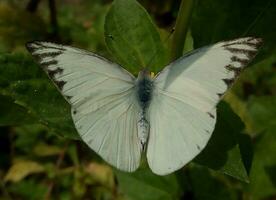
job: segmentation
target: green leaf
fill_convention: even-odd
[[[36,144],[33,150],[33,153],[37,156],[43,157],[48,156],[58,155],[62,153],[62,149],[60,147],[52,145],[49,145],[41,142],[37,144]]]
[[[43,166],[39,163],[34,161],[26,160],[19,160],[11,166],[4,178],[4,181],[9,182],[7,181],[15,182],[19,182],[27,176],[33,174],[37,173],[41,173],[45,170]]]
[[[43,184],[45,183],[40,183],[34,180],[24,180],[15,184],[11,185],[9,190],[10,192],[11,193],[15,195],[19,198],[22,199],[35,200],[39,199],[43,199],[47,191],[47,185]]]
[[[114,170],[117,177],[120,190],[130,199],[137,200],[171,200],[178,199],[181,193],[176,176],[174,174],[166,176],[158,176],[154,174],[148,169],[141,169],[133,173],[127,173],[116,170]]]
[[[8,55],[0,55],[0,95],[8,96],[19,105],[23,107],[34,116],[36,117],[38,122],[45,125],[57,133],[66,137],[77,139],[78,135],[74,127],[71,117],[69,104],[65,101],[61,95],[46,76],[39,66],[35,64],[31,57],[28,57],[22,54],[12,54]]]
[[[254,122],[254,128],[255,126],[257,131],[261,131],[267,129],[273,130],[276,126],[276,97],[274,96],[261,96],[259,97],[251,97],[248,102],[247,106],[248,112]]]
[[[276,195],[276,181],[275,183],[276,167],[275,151],[276,143],[276,133],[275,135],[276,125],[269,130],[264,133],[256,138],[256,142],[254,146],[254,152],[255,150],[254,158],[252,166],[252,170],[250,176],[251,183],[247,187],[251,195],[251,199],[255,200],[260,199],[266,199],[269,197]]]
[[[206,147],[202,152],[196,159],[195,161],[200,164],[208,167],[215,170],[220,171],[231,176],[243,181],[247,182],[249,181],[247,172],[246,168],[244,164],[245,162],[247,167],[250,167],[250,162],[252,158],[252,149],[248,148],[240,148],[240,144],[243,145],[243,142],[248,143],[248,140],[243,140],[242,133],[244,126],[240,119],[231,109],[227,103],[221,102],[218,106],[218,110],[217,121],[215,129],[211,138]]]
[[[40,124],[34,124],[30,125],[26,125],[18,126],[13,128],[13,132],[16,136],[13,141],[13,144],[16,149],[21,152],[25,154],[30,154],[33,152],[33,148],[37,143],[40,140],[46,140],[46,139],[49,135],[47,127],[44,126]]]
[[[115,0],[110,9],[106,17],[105,26],[105,39],[108,47],[112,54],[120,64],[128,70],[135,74],[136,74],[143,68],[148,66],[151,71],[155,72],[159,71],[167,62],[168,56],[161,41],[160,36],[155,25],[154,24],[145,9],[134,0]]]
[[[12,98],[6,96],[0,95],[0,108],[1,112],[0,119],[0,126],[6,126],[17,125],[30,124],[37,123],[36,118],[24,107],[15,103]]]

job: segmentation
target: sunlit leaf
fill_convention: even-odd
[[[112,190],[113,189],[115,185],[113,172],[111,168],[109,166],[101,164],[99,164],[95,162],[92,162],[85,166],[85,172],[89,174],[93,180],[94,183],[103,185],[108,188]]]
[[[18,161],[11,166],[4,179],[5,181],[18,182],[25,178],[27,176],[31,174],[39,173],[44,172],[44,167],[40,164],[34,161],[22,160],[23,161]]]
[[[62,151],[62,149],[60,147],[51,145],[48,145],[44,143],[39,143],[34,147],[33,151],[35,155],[40,156],[51,156],[60,154]]]

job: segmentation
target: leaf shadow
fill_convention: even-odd
[[[220,170],[224,168],[230,158],[228,157],[232,150],[239,147],[239,140],[241,133],[243,129],[243,124],[238,117],[234,114],[229,105],[222,101],[218,106],[217,115],[217,122],[212,136],[210,140],[204,150],[196,157],[195,162],[201,165],[206,166],[215,170]]]
[[[276,165],[271,165],[273,166],[265,166],[264,169],[269,178],[271,182],[274,186],[275,188],[276,186]]]

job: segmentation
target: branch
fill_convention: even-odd
[[[171,59],[172,61],[175,60],[183,55],[183,50],[185,42],[187,32],[189,28],[190,19],[191,19],[192,12],[194,5],[194,0],[182,0],[178,14],[178,17],[177,17],[175,29],[172,41],[171,54]]]
[[[65,154],[67,150],[69,144],[68,141],[65,145],[65,146],[61,152],[60,153],[56,162],[55,167],[56,171],[58,171],[59,170],[64,159]],[[54,180],[53,180],[49,183],[47,191],[44,197],[44,200],[46,200],[50,199],[51,194],[54,187]]]

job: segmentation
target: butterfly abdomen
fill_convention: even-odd
[[[150,124],[147,118],[147,109],[150,103],[152,97],[153,83],[152,79],[146,71],[141,71],[143,72],[140,72],[136,82],[136,88],[137,96],[139,104],[141,107],[141,112],[139,113],[138,130],[138,135],[142,148],[142,150],[145,150],[145,147],[148,139],[149,131]]]
[[[148,139],[149,132],[149,128],[150,126],[148,120],[147,120],[145,111],[141,111],[143,112],[139,113],[139,120],[137,125],[138,127],[138,137],[140,141],[141,145],[141,150],[144,151],[145,151],[146,144]]]

